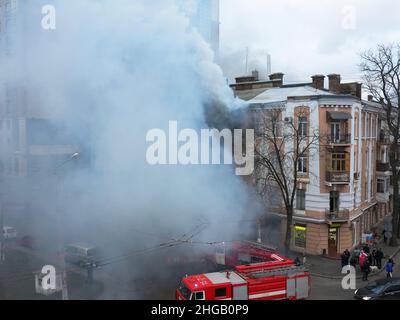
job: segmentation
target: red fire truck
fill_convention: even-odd
[[[176,293],[176,300],[282,300],[286,299],[291,300],[299,300],[309,298],[311,280],[309,271],[305,268],[301,266],[296,266],[293,260],[287,259],[282,259],[279,255],[279,258],[272,261],[238,266],[232,271],[218,272],[185,277],[181,281]]]
[[[226,266],[231,268],[235,267],[239,265],[272,261],[281,260],[285,259],[279,255],[276,248],[262,244],[249,241],[238,241],[234,242],[227,242],[217,246],[215,252],[207,257],[209,261],[221,266]]]
[[[265,245],[249,241],[236,241],[234,242],[226,242],[206,248],[200,248],[195,251],[180,250],[175,248],[166,255],[165,262],[167,266],[178,266],[194,264],[198,264],[205,261],[212,265],[211,269],[216,270],[227,267],[232,268],[244,264],[264,262],[276,260],[281,258],[278,253],[275,247]]]

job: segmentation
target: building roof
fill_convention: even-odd
[[[327,91],[316,89],[310,86],[301,86],[299,87],[290,87],[274,88],[268,89],[254,98],[248,101],[248,103],[253,104],[267,104],[271,103],[284,102],[288,100],[288,97],[300,97],[323,96],[332,96],[336,95]]]

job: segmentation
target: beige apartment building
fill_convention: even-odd
[[[304,83],[285,85],[281,73],[270,75],[270,81],[257,82],[257,73],[250,77],[236,78],[237,83],[232,86],[236,94],[249,102],[251,112],[267,112],[277,109],[281,109],[283,121],[289,121],[299,127],[301,133],[308,136],[314,132],[318,132],[319,141],[298,164],[299,179],[294,216],[292,246],[293,250],[317,255],[324,254],[336,256],[346,249],[350,249],[361,243],[363,234],[369,233],[383,218],[391,213],[390,176],[388,161],[388,140],[382,129],[381,110],[379,103],[373,102],[370,96],[368,100],[362,100],[362,85],[358,83],[341,83],[341,75],[333,74],[328,76],[329,88],[325,88],[325,75],[313,75],[311,83]],[[286,233],[286,215],[280,210],[274,210],[273,214],[281,218],[282,236]],[[292,146],[285,146],[289,151]]]

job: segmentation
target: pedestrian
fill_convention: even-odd
[[[361,280],[366,281],[368,281],[368,276],[370,272],[370,266],[371,266],[369,261],[370,260],[366,259],[362,267],[363,279]]]
[[[393,273],[394,263],[393,259],[389,259],[386,265],[387,278],[390,279],[388,278],[393,278]]]
[[[376,252],[376,264],[379,269],[382,269],[382,259],[384,258],[384,254],[381,248],[379,248]]]
[[[349,263],[350,256],[350,252],[346,249],[342,254],[341,256],[341,260],[342,268],[348,265]]]
[[[372,260],[372,261],[371,265],[373,266],[377,266],[376,253],[377,253],[376,249],[373,249],[371,256]]]
[[[383,229],[382,233],[385,245],[386,243],[387,245],[387,238],[386,229]]]
[[[367,254],[364,250],[361,250],[359,257],[359,264],[362,270],[364,264],[367,259],[368,255]]]
[[[355,268],[356,268],[357,264],[357,258],[354,254],[350,260],[350,265]]]

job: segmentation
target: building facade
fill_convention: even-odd
[[[203,37],[207,43],[209,43],[215,54],[217,58],[219,54],[220,30],[220,5],[219,0],[177,0],[179,5],[182,9],[182,10],[189,18],[193,27],[195,27]]]
[[[42,109],[40,100],[34,92],[24,84],[26,66],[29,62],[29,48],[33,41],[46,41],[51,34],[41,29],[41,7],[52,2],[45,0],[32,2],[21,0],[0,0],[0,38],[1,48],[0,52],[1,60],[7,64],[7,77],[0,77],[0,194],[7,195],[6,198],[13,199],[13,204],[9,203],[4,205],[24,205],[26,194],[31,192],[28,185],[35,186],[37,181],[53,174],[54,168],[77,151],[79,147],[76,142],[63,134],[63,120]],[[31,37],[32,33],[42,38]]]
[[[329,89],[324,88],[325,76],[315,75],[310,83],[283,85],[283,74],[273,74],[270,81],[260,82],[239,78],[237,83],[232,86],[238,96],[249,97],[250,112],[256,113],[255,117],[263,117],[273,110],[280,109],[282,113],[282,121],[292,123],[304,137],[312,136],[312,132],[318,132],[318,141],[299,162],[297,168],[299,177],[298,181],[292,229],[292,250],[318,255],[323,254],[334,256],[361,243],[363,235],[369,233],[383,218],[391,213],[390,180],[390,173],[388,165],[388,142],[381,130],[382,123],[380,119],[381,109],[379,103],[361,100],[361,83],[341,83],[341,76],[335,74],[329,75]],[[282,219],[282,235],[286,234],[286,214],[278,207],[273,213]],[[291,152],[292,145],[285,145],[285,152]]]

